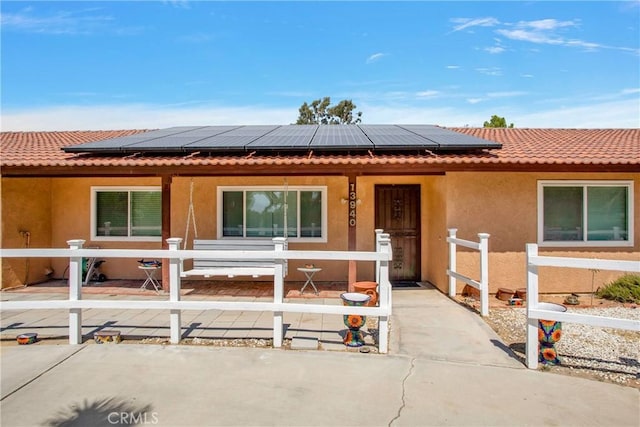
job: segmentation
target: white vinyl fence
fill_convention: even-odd
[[[273,311],[273,347],[281,347],[283,340],[283,312],[345,315],[354,314],[378,317],[379,321],[378,347],[380,353],[388,353],[388,321],[392,312],[391,301],[391,286],[389,280],[389,262],[392,258],[389,234],[376,233],[376,252],[344,251],[296,251],[284,250],[284,238],[276,238],[275,251],[232,251],[180,250],[181,238],[168,238],[169,250],[161,250],[83,249],[84,240],[69,240],[69,249],[0,249],[0,258],[9,257],[66,257],[70,258],[69,271],[69,300],[17,301],[2,302],[1,310],[60,309],[69,310],[69,344],[78,344],[82,343],[82,309],[133,309],[170,310],[170,343],[180,343],[182,331],[181,314],[183,310]],[[289,303],[284,301],[284,281],[282,271],[285,260],[294,260],[362,261],[375,262],[378,268],[379,302],[377,307]],[[180,293],[181,285],[180,271],[182,260],[191,258],[210,259],[272,259],[276,261],[276,271],[274,277],[274,302],[217,301],[181,301]],[[168,300],[90,300],[82,298],[82,258],[105,258],[160,259],[169,264],[169,280],[170,288]]]
[[[527,368],[536,369],[538,365],[538,319],[584,324],[594,326],[636,331],[640,331],[640,321],[635,320],[623,319],[546,310],[540,308],[538,298],[538,266],[550,267],[592,269],[631,272],[640,272],[640,261],[609,260],[597,259],[539,256],[537,244],[526,244],[527,270],[527,323],[526,360]]]
[[[479,242],[475,242],[456,238],[457,228],[450,228],[447,240],[449,244],[449,268],[446,273],[449,277],[449,296],[454,299],[456,295],[456,280],[459,280],[471,286],[480,291],[480,314],[486,317],[489,313],[488,286],[489,287],[488,279],[489,275],[488,264],[488,240],[490,235],[486,233],[478,233]],[[480,280],[478,281],[456,272],[457,266],[457,245],[462,246],[479,251],[480,255]]]

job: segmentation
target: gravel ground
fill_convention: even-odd
[[[573,323],[563,322],[562,337],[555,346],[563,364],[552,367],[539,365],[540,369],[547,370],[555,373],[589,378],[633,387],[640,388],[640,332],[597,327]],[[492,308],[489,315],[485,320],[524,363],[526,340],[526,308]],[[640,321],[640,308],[620,306],[579,308],[568,306],[568,312],[636,320]]]

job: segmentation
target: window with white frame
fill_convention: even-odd
[[[548,246],[633,246],[633,182],[629,181],[538,181],[538,244]]]
[[[304,241],[326,241],[326,187],[218,187],[218,234],[220,238],[262,238],[285,237],[289,239]]]
[[[162,222],[161,189],[157,187],[92,187],[92,217],[91,232],[93,240],[124,240],[157,241],[161,240]]]

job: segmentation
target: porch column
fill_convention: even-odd
[[[348,174],[348,215],[347,219],[348,225],[348,251],[355,251],[357,247],[356,242],[357,221],[356,220],[357,193],[356,188],[356,174]],[[348,260],[348,292],[354,292],[353,284],[357,281],[357,264],[355,260]]]
[[[162,249],[168,249],[169,247],[168,241],[171,237],[171,189],[172,177],[169,175],[162,175],[162,185],[161,200],[162,205],[161,212],[162,220],[161,218],[162,228],[161,235],[162,245]],[[162,266],[162,287],[165,292],[168,292],[170,288],[170,259],[163,259]]]

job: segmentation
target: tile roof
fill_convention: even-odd
[[[507,169],[518,166],[541,167],[552,165],[561,167],[581,166],[583,170],[592,167],[596,169],[618,170],[623,167],[627,170],[640,171],[640,129],[567,129],[447,128],[451,130],[504,144],[502,149],[490,149],[455,153],[377,154],[361,155],[305,153],[300,155],[218,156],[193,155],[189,156],[169,155],[105,156],[65,153],[62,147],[145,132],[145,130],[85,131],[61,132],[0,132],[0,165],[4,170],[3,175],[12,168],[30,169],[65,168],[125,168],[142,167],[167,168],[191,166],[245,167],[300,166],[334,167],[395,166],[410,165],[444,170],[451,169]]]

